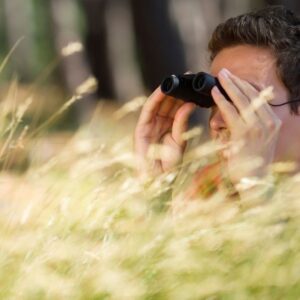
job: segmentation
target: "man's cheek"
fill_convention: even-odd
[[[282,122],[283,123],[287,122],[287,121],[291,118],[290,109],[289,105],[285,105],[281,107],[272,107],[272,109],[273,111]]]

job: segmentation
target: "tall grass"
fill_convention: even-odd
[[[142,104],[143,99],[137,99],[114,112],[102,105],[91,124],[80,127],[74,134],[61,134],[49,135],[43,126],[37,131],[24,122],[24,116],[31,101],[24,99],[23,104],[12,105],[13,97],[1,102],[0,113],[1,132],[0,217],[0,299],[130,299],[173,299],[300,299],[300,226],[299,175],[283,179],[277,184],[275,192],[266,199],[257,199],[253,205],[245,205],[238,201],[229,201],[221,191],[209,198],[182,203],[175,213],[172,208],[172,190],[180,190],[180,181],[174,180],[178,171],[141,183],[136,174],[136,160],[132,152],[132,132],[136,115],[130,114]],[[205,165],[209,160],[211,144],[203,144],[188,154],[187,174],[192,173],[196,164]],[[23,172],[15,172],[21,165]]]

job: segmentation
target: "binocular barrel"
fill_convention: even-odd
[[[212,107],[214,105],[214,101],[211,95],[211,91],[214,86],[217,86],[222,94],[224,95],[227,100],[231,100],[230,99],[220,84],[218,79],[204,72],[200,72],[196,74],[192,74],[172,75],[164,79],[161,84],[161,89],[164,94],[169,95],[175,98],[181,99],[187,102],[192,102],[196,104],[201,107],[208,108]]]

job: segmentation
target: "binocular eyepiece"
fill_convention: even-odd
[[[209,108],[215,105],[214,101],[211,95],[211,91],[214,86],[217,86],[226,99],[230,101],[230,99],[216,77],[211,76],[211,75],[204,72],[200,72],[196,74],[190,74],[172,75],[164,79],[161,84],[161,90],[164,94],[169,95],[175,98],[181,99],[187,102],[192,102],[203,108]]]

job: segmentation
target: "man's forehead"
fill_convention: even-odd
[[[271,51],[265,48],[260,48],[252,46],[244,45],[239,45],[221,50],[217,55],[212,62],[211,67],[211,74],[216,76],[222,68],[228,69],[233,73],[243,79],[255,85],[260,86],[267,82],[268,78],[272,72],[275,73],[276,71],[276,60],[274,56]]]

